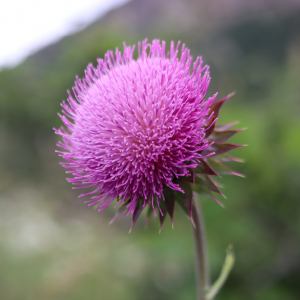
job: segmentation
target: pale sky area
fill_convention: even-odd
[[[89,24],[112,8],[119,6],[129,0],[0,0],[0,69],[5,66],[10,67],[14,66],[22,61],[30,54],[59,39],[67,34],[78,30]]]

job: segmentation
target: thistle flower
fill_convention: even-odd
[[[85,193],[80,196],[93,195],[86,203],[97,206],[99,211],[105,209],[116,199],[119,209],[116,216],[120,213],[132,214],[132,227],[144,208],[148,207],[148,213],[159,214],[161,227],[168,213],[173,223],[174,202],[178,202],[187,213],[192,216],[193,193],[192,184],[196,192],[202,193],[218,201],[211,192],[222,194],[217,183],[210,178],[211,175],[230,174],[242,176],[226,167],[222,162],[238,160],[223,153],[240,146],[223,142],[240,130],[227,130],[236,123],[225,125],[215,125],[221,106],[231,95],[215,103],[216,94],[206,100],[205,96],[210,82],[209,66],[204,65],[200,56],[193,62],[189,51],[183,43],[179,56],[179,43],[175,46],[172,41],[170,51],[166,53],[166,43],[154,39],[151,45],[146,40],[138,44],[138,59],[133,59],[134,47],[124,45],[123,55],[117,48],[115,52],[108,51],[103,60],[98,58],[98,66],[88,65],[83,79],[76,78],[73,94],[68,91],[69,99],[61,104],[63,108],[61,118],[66,126],[54,131],[62,137],[62,141],[57,144],[66,151],[57,151],[67,161],[61,163],[74,177],[66,179],[78,188],[93,188],[93,192]]]

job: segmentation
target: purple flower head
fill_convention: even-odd
[[[179,52],[180,42],[176,47],[171,43],[170,51],[166,52],[166,43],[155,40],[150,44],[146,40],[138,44],[138,59],[133,59],[134,47],[124,45],[123,55],[117,48],[115,52],[108,51],[103,60],[98,58],[98,66],[88,65],[83,79],[76,78],[73,95],[69,92],[69,99],[61,104],[63,108],[61,118],[65,126],[55,131],[64,139],[57,145],[66,151],[58,151],[66,161],[61,164],[74,176],[67,180],[78,188],[93,187],[93,191],[80,196],[93,195],[86,203],[97,206],[100,212],[117,199],[119,211],[133,216],[133,225],[144,207],[148,207],[156,215],[156,208],[162,224],[168,212],[173,222],[174,201],[182,201],[187,211],[191,216],[192,194],[191,183],[197,184],[198,192],[212,193],[211,191],[221,193],[216,184],[208,175],[217,175],[210,165],[212,156],[218,155],[219,160],[212,160],[217,167],[235,175],[239,175],[221,164],[222,160],[235,160],[222,154],[238,145],[221,143],[238,131],[226,130],[231,124],[217,130],[215,124],[220,107],[227,98],[214,103],[216,94],[206,100],[205,95],[210,82],[209,67],[204,65],[200,56],[193,62],[189,50],[183,44]],[[178,200],[176,194],[182,195]]]

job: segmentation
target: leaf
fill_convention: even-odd
[[[216,116],[217,117],[219,113],[221,107],[224,103],[226,101],[235,94],[233,93],[230,94],[224,98],[215,102],[216,103],[213,103],[210,109],[209,115],[212,112],[214,112],[214,116]]]
[[[152,216],[153,212],[153,210],[152,206],[149,206],[147,209],[146,217],[145,226],[146,227],[147,227],[151,216]]]
[[[190,183],[186,182],[182,182],[181,181],[180,186],[184,191],[185,193],[181,195],[181,197],[186,208],[189,213],[189,214],[192,218],[192,213],[193,195],[193,191],[191,186]]]
[[[226,198],[224,194],[219,190],[215,182],[210,179],[207,175],[197,175],[195,184],[206,188],[213,192],[219,193],[221,195],[225,198]]]
[[[129,232],[131,232],[131,230],[132,230],[135,223],[138,218],[144,207],[143,205],[143,201],[139,200],[136,201],[136,206],[132,216],[132,224]]]
[[[189,211],[187,209],[182,199],[180,194],[178,193],[176,193],[175,196],[175,200],[179,205],[188,217],[190,217]]]
[[[210,166],[204,159],[200,159],[200,164],[198,164],[198,165],[195,169],[195,173],[198,174],[214,175],[220,177]]]
[[[175,195],[174,190],[167,188],[165,188],[164,191],[165,203],[166,209],[167,211],[170,216],[172,224],[172,228],[174,226],[173,223],[173,218],[175,203]]]
[[[194,185],[195,181],[195,173],[194,169],[189,169],[190,175],[191,176],[185,176],[181,177],[181,180],[183,180],[187,182],[193,183]]]
[[[211,134],[214,130],[215,126],[215,123],[217,119],[217,116],[213,116],[210,121],[205,127],[208,128],[205,131],[205,138],[206,138],[211,135]]]
[[[221,206],[224,208],[225,207],[223,203],[217,198],[214,195],[211,191],[204,187],[203,186],[195,185],[194,187],[194,191],[199,194],[203,195],[215,201]]]
[[[222,154],[215,157],[214,156],[214,161],[219,162],[244,162],[244,160],[242,159],[231,156],[226,153],[227,154]]]
[[[159,206],[160,204],[159,214],[160,226],[159,233],[160,233],[164,222],[167,215],[167,211],[165,203],[165,201],[160,201]]]
[[[215,171],[219,173],[217,174],[226,175],[233,175],[241,177],[245,177],[245,175],[239,173],[232,170],[226,166],[218,162],[213,159],[208,159],[209,163],[214,170],[217,170]]]
[[[219,131],[215,131],[209,136],[208,140],[214,141],[217,142],[223,142],[231,137],[237,133],[245,129],[239,129],[237,130],[233,130]]]
[[[180,184],[180,188],[185,192],[183,193],[175,193],[175,198],[176,202],[180,205],[183,210],[191,220],[194,225],[194,223],[192,217],[192,213],[193,195],[193,191],[191,187],[190,183],[182,181],[178,184]]]
[[[227,124],[216,124],[215,127],[218,131],[222,131],[226,130],[235,125],[239,124],[239,122],[235,121],[236,122],[232,122]]]
[[[129,204],[130,200],[129,198],[127,201],[125,201],[117,211],[116,213],[109,223],[109,225],[111,225],[119,215],[127,209],[127,205]]]
[[[236,148],[244,146],[245,145],[239,145],[227,143],[217,143],[217,142],[213,144],[207,149],[205,150],[200,154],[206,155],[212,152],[215,152],[214,156],[215,155],[221,154],[227,152]]]

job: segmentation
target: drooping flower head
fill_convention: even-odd
[[[191,185],[195,183],[195,190],[213,197],[211,191],[221,193],[216,184],[209,176],[218,174],[213,168],[217,167],[223,173],[238,174],[225,167],[221,162],[235,159],[222,154],[239,146],[221,143],[239,130],[227,130],[232,124],[219,127],[215,126],[220,107],[230,96],[215,103],[216,94],[206,100],[205,96],[210,82],[209,67],[204,65],[200,56],[193,62],[190,52],[184,45],[179,49],[180,44],[171,43],[170,51],[166,52],[166,43],[155,40],[150,44],[146,40],[138,44],[138,59],[133,59],[134,47],[124,45],[123,55],[117,48],[115,52],[108,51],[103,59],[98,59],[98,66],[88,65],[83,79],[76,78],[73,94],[69,93],[68,101],[61,104],[63,108],[61,118],[65,125],[56,131],[64,140],[57,144],[66,151],[58,151],[66,161],[61,164],[74,176],[69,181],[78,188],[92,187],[94,191],[82,195],[93,195],[87,203],[98,206],[100,212],[116,199],[119,212],[125,211],[125,214],[132,214],[134,224],[144,207],[159,213],[161,226],[167,213],[171,216],[172,222],[175,201],[179,202],[190,216],[193,202]]]

